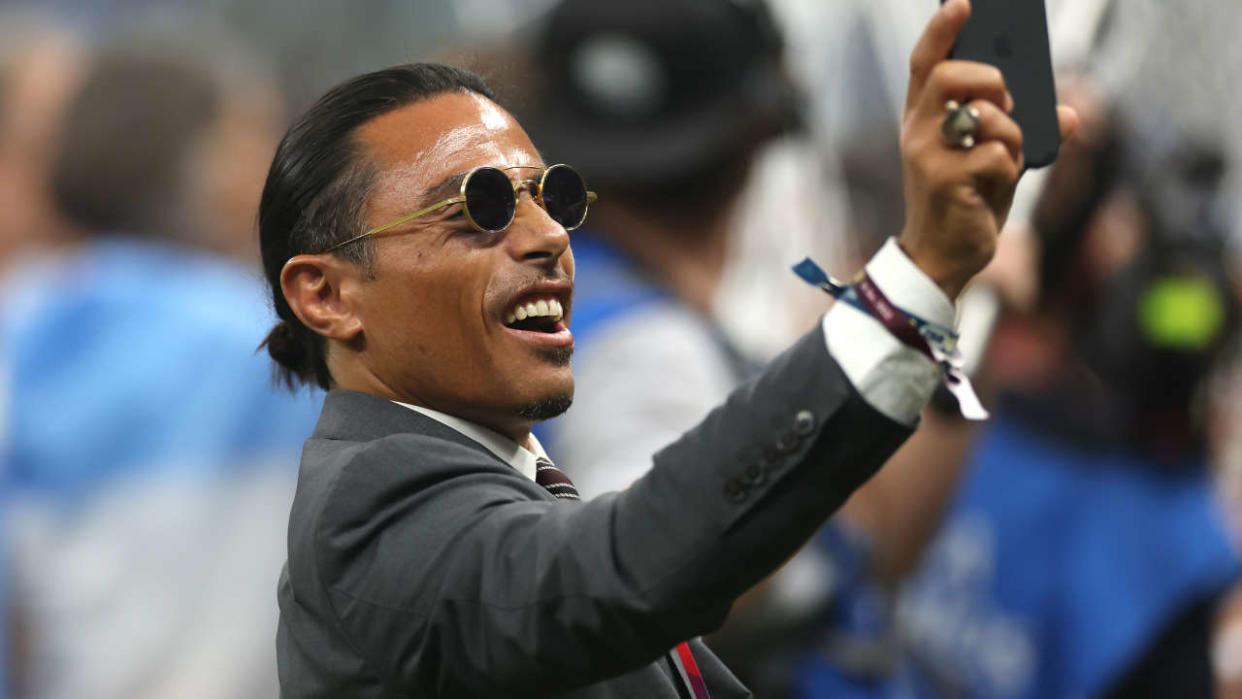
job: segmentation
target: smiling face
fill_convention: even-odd
[[[358,333],[347,341],[329,343],[329,365],[340,386],[435,409],[479,423],[521,440],[532,424],[567,409],[574,389],[569,360],[574,341],[567,328],[572,292],[573,262],[567,233],[523,190],[512,225],[500,233],[480,233],[471,227],[460,204],[445,207],[374,236],[375,253],[370,278],[362,271],[340,283],[341,304],[357,319]],[[486,98],[472,93],[448,93],[389,112],[363,125],[356,134],[363,155],[377,172],[366,212],[368,230],[458,194],[462,175],[475,167],[543,166],[540,156],[513,117]],[[539,170],[508,170],[514,181],[539,176]]]

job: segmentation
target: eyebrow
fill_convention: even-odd
[[[459,194],[462,183],[469,171],[467,170],[449,176],[445,178],[438,183],[426,189],[421,195],[424,200],[442,200]]]

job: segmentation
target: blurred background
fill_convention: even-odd
[[[301,443],[311,432],[322,395],[275,389],[265,352],[254,352],[274,320],[257,264],[256,208],[267,166],[287,123],[340,79],[416,59],[455,63],[482,73],[552,161],[574,163],[601,197],[584,229],[574,233],[577,403],[566,415],[541,427],[538,435],[586,496],[626,486],[666,444],[814,323],[829,301],[787,271],[808,254],[840,277],[855,271],[903,222],[898,128],[910,49],[937,4],[931,0],[440,0],[339,2],[256,0],[7,0],[0,3],[0,610],[0,697],[275,697],[275,588]],[[800,554],[739,602],[727,625],[708,640],[761,697],[1050,696],[1242,696],[1242,593],[1235,589],[1242,504],[1242,356],[1236,339],[1242,290],[1242,43],[1242,6],[1234,0],[1047,0],[1060,99],[1077,107],[1085,124],[1053,168],[1026,173],[996,260],[960,301],[963,344],[992,419],[981,425],[959,420],[951,395],[936,396],[915,436]]]

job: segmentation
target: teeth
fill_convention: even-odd
[[[555,298],[540,299],[515,306],[510,312],[506,314],[504,322],[508,325],[516,321],[534,317],[550,317],[559,321],[563,316],[564,310],[562,304]]]

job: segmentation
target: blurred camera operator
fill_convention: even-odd
[[[896,600],[900,661],[880,676],[853,676],[823,659],[803,676],[803,696],[835,696],[842,686],[900,688],[917,694],[1022,697],[1069,696],[1209,696],[1213,685],[1209,648],[1217,605],[1238,573],[1238,562],[1213,492],[1206,436],[1205,381],[1237,337],[1238,305],[1224,247],[1227,228],[1221,213],[1221,184],[1227,170],[1220,146],[1163,124],[1141,124],[1097,105],[1079,110],[1089,117],[1052,172],[1032,222],[1040,240],[1039,301],[1029,313],[1013,313],[1001,323],[990,350],[988,380],[1000,388],[999,408],[965,453],[966,471],[938,535]]]

